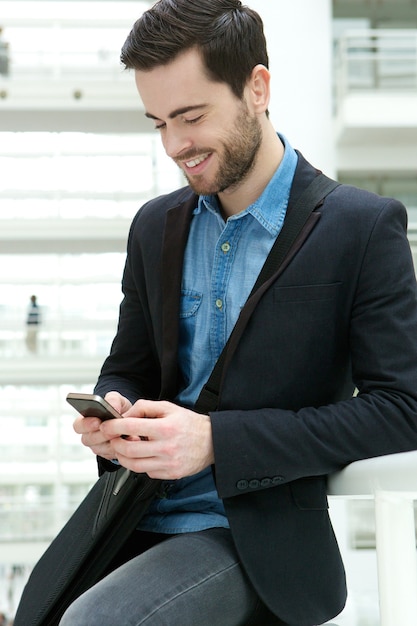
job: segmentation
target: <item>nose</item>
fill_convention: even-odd
[[[190,149],[192,145],[192,141],[185,129],[173,128],[166,127],[162,137],[163,145],[167,155],[173,159],[180,158],[182,153]]]

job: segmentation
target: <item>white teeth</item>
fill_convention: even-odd
[[[193,160],[186,162],[185,163],[187,167],[192,168],[196,166],[202,162],[208,157],[208,153],[205,154]]]

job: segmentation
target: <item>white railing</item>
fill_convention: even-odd
[[[371,497],[375,504],[376,544],[380,613],[380,626],[414,626],[417,622],[417,584],[416,523],[414,511],[414,503],[417,498],[417,451],[389,455],[353,463],[328,479],[328,495],[346,498]]]
[[[18,497],[9,498],[5,503],[0,500],[0,543],[13,541],[16,542],[34,542],[45,541],[50,542],[59,530],[69,518],[81,500],[81,496],[78,498],[73,498],[64,506],[59,506],[55,500],[44,498],[42,503],[34,505],[28,504]],[[85,485],[85,492],[87,492],[90,485]]]
[[[12,54],[10,60],[10,75],[19,78],[32,79],[47,78],[58,80],[69,78],[88,76],[88,80],[132,80],[131,75],[124,70],[119,61],[120,50],[72,51],[55,50],[54,54],[41,50],[34,51],[17,51]]]
[[[346,31],[343,36],[335,41],[334,68],[336,97],[337,103],[349,93],[363,90],[406,91],[417,91],[417,29],[372,30],[364,30]]]
[[[104,357],[108,354],[115,331],[116,318],[114,313],[113,318],[103,319],[63,319],[47,320],[38,327],[24,327],[23,323],[9,320],[4,316],[0,317],[1,324],[0,335],[0,358],[5,359],[22,359],[31,354],[35,354],[40,357],[49,358],[94,357]]]

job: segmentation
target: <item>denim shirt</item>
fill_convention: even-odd
[[[182,405],[192,407],[197,399],[200,390],[208,378],[228,338],[269,252],[283,225],[298,157],[284,137],[279,135],[285,147],[283,159],[261,196],[243,211],[228,218],[226,223],[222,217],[216,196],[201,196],[194,211],[184,259],[180,314],[179,361],[183,382],[183,386],[176,399]],[[139,528],[145,530],[170,533],[189,532],[217,526],[228,527],[223,505],[216,490],[210,467],[196,475],[175,481],[165,483],[164,496],[154,500],[146,516],[142,519]]]

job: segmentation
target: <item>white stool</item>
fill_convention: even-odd
[[[376,545],[379,599],[381,626],[417,626],[417,561],[414,510],[414,502],[417,498],[417,451],[384,456],[352,463],[341,471],[329,477],[327,493],[331,496],[358,497],[369,496],[375,499]]]

